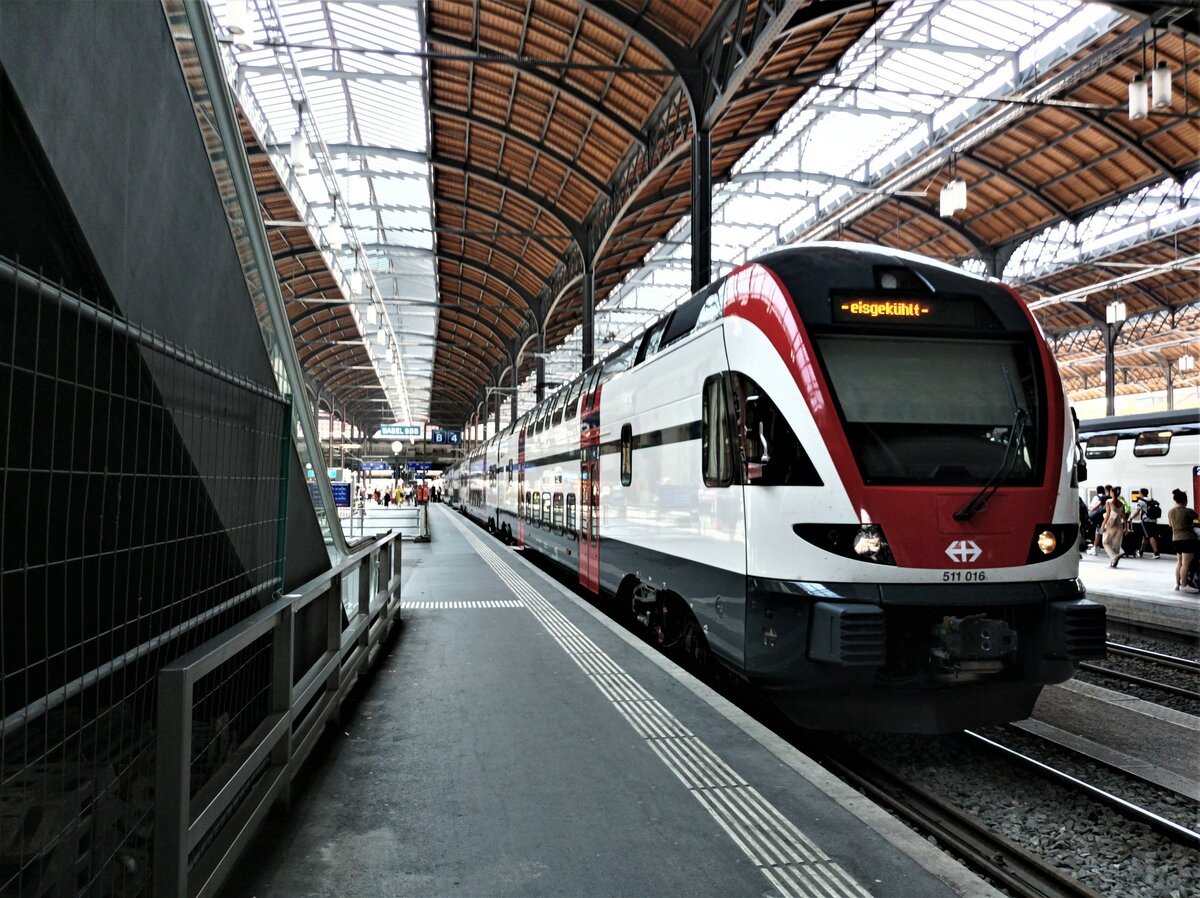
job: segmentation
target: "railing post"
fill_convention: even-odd
[[[289,723],[288,730],[271,751],[271,765],[286,769],[290,764],[292,756],[292,739],[291,728],[294,674],[294,607],[289,604],[282,609],[279,620],[272,635],[271,707],[273,712],[283,714]],[[290,809],[292,776],[289,772],[285,777],[285,784],[278,799],[285,807]]]
[[[158,685],[154,857],[154,898],[186,898],[188,891],[188,843],[190,824],[190,774],[191,756],[192,690],[187,671],[167,669],[160,672]]]
[[[340,657],[342,629],[342,576],[340,572],[332,578],[328,586],[327,595],[327,636],[326,649],[336,657]],[[340,686],[341,680],[341,664],[338,662],[326,683],[326,690],[336,694]]]

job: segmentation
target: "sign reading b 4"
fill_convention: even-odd
[[[461,445],[461,430],[439,429],[435,429],[430,432],[429,441],[435,444],[446,445]]]

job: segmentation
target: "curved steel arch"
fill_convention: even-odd
[[[527,309],[531,311],[535,306],[538,300],[517,283],[512,283],[493,272],[481,267],[482,261],[459,254],[439,253],[438,262],[444,261],[477,271],[489,278],[499,280],[520,299],[525,303]],[[506,253],[502,254],[515,263],[518,262]]]
[[[428,108],[431,115],[439,115],[463,123],[471,127],[482,127],[497,133],[520,144],[536,155],[544,156],[565,168],[569,174],[575,174],[596,190],[600,197],[609,196],[608,187],[575,160],[563,155],[548,145],[542,144],[507,125],[488,119],[476,117],[431,101]]]
[[[470,322],[479,323],[485,325],[492,336],[498,338],[502,342],[514,338],[519,331],[509,335],[500,330],[492,324],[479,318],[474,318],[470,317],[470,313],[464,312],[456,312],[451,306],[443,310],[443,314],[451,315],[454,319],[465,318]],[[478,337],[485,336],[473,327],[468,328],[469,332]],[[489,345],[495,345],[492,341],[488,340]]]
[[[561,226],[571,235],[571,240],[579,249],[582,254],[586,242],[586,232],[582,223],[564,220],[555,207],[553,198],[531,193],[528,185],[523,185],[500,173],[486,170],[465,161],[433,154],[429,160],[432,167],[450,169],[481,180],[520,197],[541,210]]]
[[[519,308],[510,302],[508,297],[499,293],[493,288],[486,284],[477,284],[464,278],[461,273],[445,274],[444,280],[456,282],[452,285],[448,284],[444,286],[447,297],[453,296],[461,300],[466,300],[477,306],[482,310],[502,318],[502,312],[506,309],[516,313]],[[464,290],[472,288],[496,300],[501,305],[499,309],[488,306],[478,300],[460,296],[457,292],[450,294],[451,288]],[[438,309],[453,308],[455,303],[446,303]],[[483,271],[477,266],[463,266],[475,271]],[[528,320],[528,315],[518,315],[523,320]],[[518,324],[514,329],[514,335],[520,329]],[[490,280],[497,280],[496,275],[491,275]],[[440,283],[444,278],[438,278]]]
[[[506,224],[494,209],[488,209],[470,202],[466,199],[453,199],[446,196],[439,196],[439,202],[466,210],[469,213],[486,217],[499,224]],[[561,239],[570,242],[572,238],[570,234],[565,232],[559,237],[544,237],[538,234],[528,232],[512,238],[535,242],[549,254],[558,257],[564,251],[545,242],[549,239]],[[448,229],[447,233],[455,236],[468,237],[469,233],[455,233],[456,229]],[[505,236],[501,232],[500,237]]]
[[[607,120],[633,142],[645,144],[647,138],[645,132],[639,130],[636,124],[618,117],[617,111],[601,105],[599,99],[588,95],[561,78],[555,78],[536,68],[514,66],[513,71],[524,77],[540,82],[549,88],[560,92],[590,109],[595,110],[596,114]],[[476,53],[480,49],[475,45],[442,35],[429,33],[428,41],[445,44],[468,53]]]

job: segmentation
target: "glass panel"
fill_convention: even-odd
[[[1085,456],[1089,459],[1103,459],[1115,457],[1118,440],[1118,434],[1096,436],[1089,438],[1086,445]]]
[[[819,336],[816,341],[845,424],[848,439],[865,482],[899,484],[982,485],[1009,467],[1002,483],[1031,484],[1040,480],[1039,391],[1030,352],[1024,344],[1010,342],[837,334]],[[1017,408],[1025,412],[1023,428],[1015,427]],[[1018,438],[1010,452],[1010,439]]]
[[[1139,433],[1135,440],[1133,452],[1134,456],[1139,457],[1166,456],[1169,452],[1172,434],[1171,430]]]
[[[719,375],[708,378],[704,386],[702,416],[702,452],[704,481],[707,486],[728,486],[732,480],[732,450],[729,437],[727,407],[723,378]]]

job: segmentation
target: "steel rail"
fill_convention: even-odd
[[[1178,657],[1112,642],[1107,642],[1107,649],[1109,653],[1123,656],[1139,658],[1150,661],[1162,666],[1200,673],[1200,661]]]
[[[907,781],[896,773],[842,744],[817,751],[819,762],[869,797],[964,859],[969,866],[988,877],[1018,898],[1099,898],[1099,894],[1073,879],[1044,860],[990,829],[979,820]]]
[[[1129,683],[1144,686],[1193,700],[1200,701],[1200,692],[1195,691],[1139,676],[1088,662],[1079,662],[1078,668],[1103,676]]]
[[[1148,826],[1176,842],[1196,850],[1200,848],[1200,832],[1189,829],[1124,799],[999,743],[968,730],[964,735],[1017,763],[1035,770],[1053,781],[1084,792],[1090,797],[1130,819]],[[1053,744],[1058,745],[1054,740],[1046,739]]]

